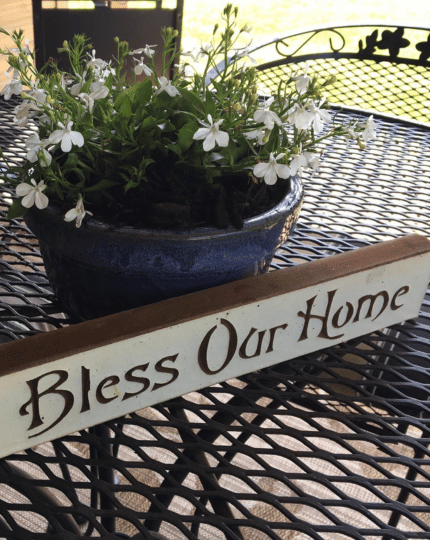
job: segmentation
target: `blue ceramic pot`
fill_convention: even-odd
[[[246,220],[241,231],[231,227],[226,229],[200,228],[184,231],[169,231],[137,229],[130,227],[114,228],[95,219],[86,217],[80,229],[75,227],[75,222],[65,222],[59,209],[51,205],[42,211],[32,206],[24,218],[28,226],[38,239],[48,278],[57,297],[66,308],[82,319],[91,319],[209,288],[266,271],[277,248],[287,240],[289,233],[297,221],[303,197],[302,183],[298,177],[293,177],[290,192],[278,205],[265,213]]]

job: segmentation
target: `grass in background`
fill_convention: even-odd
[[[248,23],[253,29],[254,43],[277,34],[281,34],[308,26],[323,24],[337,25],[346,22],[366,22],[370,21],[381,22],[393,22],[411,26],[430,26],[430,2],[423,0],[386,0],[380,3],[373,0],[326,0],[322,3],[317,0],[303,0],[296,2],[289,0],[238,0],[230,2],[239,7],[239,20],[244,24]],[[206,0],[184,0],[183,39],[183,49],[189,49],[206,42],[211,38],[214,24],[219,20],[220,13],[227,2],[220,1],[210,2]]]
[[[243,25],[247,23],[252,27],[253,46],[276,35],[282,35],[306,27],[324,24],[335,26],[350,22],[392,22],[409,26],[430,26],[430,2],[423,0],[386,0],[380,3],[373,0],[327,0],[322,4],[317,0],[303,0],[296,2],[289,0],[246,0],[232,0],[233,4],[239,7],[239,23]],[[184,0],[182,46],[185,51],[206,43],[211,39],[214,24],[220,21],[220,14],[228,0],[210,2],[203,0]],[[33,42],[31,0],[0,0],[0,26],[4,26],[10,30],[19,26],[24,28],[28,38]],[[7,81],[3,73],[7,66],[6,60],[0,57],[0,90]],[[129,2],[135,6],[139,4],[148,7],[155,6],[155,0]],[[91,0],[80,2],[69,1],[69,7],[74,7],[93,4]],[[164,8],[173,8],[176,4],[176,0],[161,0]],[[313,51],[318,48],[320,35],[312,40]],[[10,45],[4,37],[0,35],[0,46],[6,47]],[[142,29],[142,44],[146,44],[144,28]],[[267,58],[256,56],[259,63]],[[358,31],[356,41],[364,35]],[[127,2],[116,2],[124,6]]]
[[[281,0],[266,0],[263,7],[261,0],[233,0],[231,3],[239,8],[238,27],[248,24],[252,27],[253,46],[267,42],[272,38],[315,26],[325,25],[335,27],[345,24],[384,23],[395,26],[430,27],[430,2],[422,0],[390,0],[378,3],[373,0],[326,0],[323,5],[315,0],[303,0],[296,2]],[[182,37],[182,47],[186,51],[211,41],[214,23],[220,21],[220,14],[227,1],[209,3],[205,0],[184,0],[184,13]],[[333,47],[342,47],[341,37],[332,34],[323,33],[313,37],[307,46],[301,49],[301,53],[329,52],[328,37],[333,38]],[[347,40],[345,51],[357,52],[359,40],[370,34],[372,30],[352,29],[342,33]],[[408,31],[407,36],[411,43],[408,48],[402,49],[401,54],[407,57],[417,57],[416,43],[427,40],[428,32]],[[374,108],[382,112],[391,112],[391,104],[387,109],[380,100],[380,92],[373,98],[365,92],[362,104],[357,97],[357,102],[347,104],[368,108]],[[427,122],[430,108],[430,100],[421,95],[419,100],[412,101],[419,109],[413,117],[419,120]],[[251,54],[258,64],[277,59],[279,56],[274,47],[270,46]],[[283,50],[284,54],[291,54],[303,43],[304,38],[288,39],[288,49]],[[425,68],[416,81],[417,92],[426,87],[428,78]],[[344,72],[348,84],[348,77],[352,80],[355,74]],[[401,87],[392,92],[398,95],[401,103]],[[262,89],[269,93],[273,92],[273,88]],[[329,96],[334,102],[334,96]]]

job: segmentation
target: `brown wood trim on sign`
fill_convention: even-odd
[[[364,270],[374,268],[430,252],[430,241],[424,236],[414,234],[392,240],[277,271],[248,278],[203,291],[168,300],[90,321],[0,345],[0,377],[5,375],[124,340],[205,316],[242,306],[342,277]]]

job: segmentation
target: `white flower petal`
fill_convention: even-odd
[[[64,130],[55,130],[49,137],[49,143],[55,144],[59,143],[64,135]]]
[[[269,167],[269,169],[267,173],[265,174],[264,179],[265,183],[269,185],[274,185],[276,182],[278,177],[276,171],[274,167]]]
[[[289,178],[291,176],[291,172],[288,166],[283,164],[276,164],[274,168],[276,173],[278,177],[285,179]]]
[[[70,134],[69,133],[65,133],[61,141],[61,150],[66,153],[71,151],[72,147],[72,143]]]
[[[32,189],[22,200],[21,203],[25,208],[29,208],[33,206],[34,205],[36,192]]]
[[[27,160],[31,162],[32,163],[36,162],[38,159],[38,155],[39,147],[38,147],[31,149],[26,156]]]
[[[33,189],[29,184],[25,183],[20,183],[16,188],[16,194],[21,197],[23,197],[29,194]]]
[[[264,109],[257,109],[254,114],[254,120],[257,122],[264,122],[265,114],[265,113]]]
[[[81,147],[83,146],[85,142],[84,138],[81,133],[77,132],[78,131],[73,131],[69,134],[71,142],[75,145],[79,147]]]
[[[207,137],[205,139],[203,143],[203,148],[205,151],[209,151],[213,149],[215,147],[215,143],[216,137],[215,139],[215,134],[211,131]]]
[[[70,210],[65,214],[64,220],[68,222],[72,221],[77,218],[78,214],[76,208],[74,208]]]
[[[210,132],[210,128],[199,128],[192,138],[195,140],[200,140],[204,139],[208,136]]]
[[[219,146],[223,147],[227,147],[229,143],[229,136],[227,132],[220,131],[216,134],[215,139],[216,141]]]
[[[48,166],[50,165],[52,161],[52,157],[50,153],[45,149],[42,149],[42,155],[40,158],[40,162],[42,166]]]
[[[259,163],[254,167],[253,172],[253,174],[257,177],[263,177],[267,172],[270,166],[268,163]]]
[[[27,139],[25,143],[25,147],[30,150],[31,149],[40,145],[40,139],[38,133],[32,133]]]
[[[48,197],[44,194],[38,191],[35,191],[35,203],[37,208],[39,209],[43,209],[47,207],[49,203],[49,201]]]

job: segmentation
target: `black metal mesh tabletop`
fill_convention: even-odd
[[[309,355],[198,391],[110,422],[10,456],[0,460],[0,536],[9,539],[71,539],[81,537],[119,538],[149,538],[148,530],[158,531],[170,540],[339,540],[354,539],[379,540],[430,539],[430,319],[430,299],[427,295],[418,318],[320,352]],[[377,116],[378,137],[364,152],[334,139],[326,148],[320,171],[313,178],[305,177],[306,198],[298,227],[287,244],[278,251],[272,270],[348,251],[368,244],[414,232],[430,236],[430,129],[418,124]],[[57,302],[46,279],[36,240],[21,220],[8,221],[5,216],[13,192],[3,183],[0,205],[0,341],[6,342],[77,323]],[[13,102],[0,102],[0,145],[18,160],[22,158],[26,135],[12,125]],[[347,120],[357,113],[344,110],[340,116]]]

